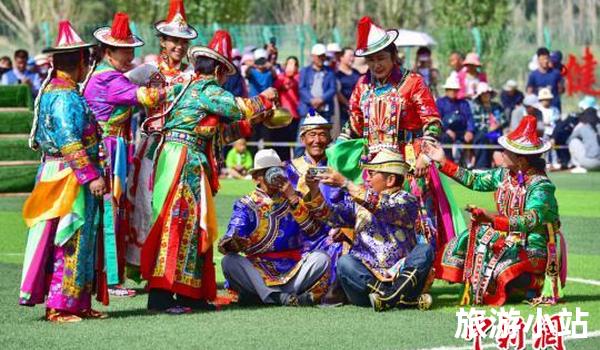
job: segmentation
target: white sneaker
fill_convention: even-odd
[[[582,167],[576,167],[572,169],[571,168],[570,173],[575,174],[586,174],[588,172],[587,169],[586,169]]]

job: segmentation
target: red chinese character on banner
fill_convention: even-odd
[[[533,327],[533,348],[537,350],[547,349],[564,350],[564,341],[562,327],[562,321],[559,315],[548,316],[547,314],[542,317],[537,319]]]
[[[594,85],[596,81],[595,73],[597,62],[590,48],[586,47],[583,54],[581,63],[579,63],[577,57],[572,54],[570,54],[565,65],[566,67],[566,86],[567,94],[570,96],[576,93],[582,93],[588,95],[600,96],[600,90],[594,90]]]

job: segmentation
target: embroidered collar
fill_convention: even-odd
[[[326,166],[327,164],[327,159],[325,155],[319,162],[317,162],[310,156],[310,155],[306,154],[303,156],[306,163],[310,165],[322,166]]]
[[[371,84],[375,87],[382,87],[388,85],[396,85],[400,83],[403,79],[406,73],[404,69],[398,66],[394,66],[388,77],[382,82],[377,81],[374,76],[369,70],[368,74],[369,80]]]
[[[179,75],[183,71],[187,68],[186,64],[182,62],[180,62],[179,67],[171,67],[168,63],[168,59],[165,59],[163,54],[161,54],[158,58],[158,67],[161,73],[166,76],[171,76],[171,77]]]
[[[76,89],[77,83],[72,79],[70,75],[63,71],[57,70],[55,72],[55,76],[51,79],[49,89]]]

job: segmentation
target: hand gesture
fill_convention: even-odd
[[[422,151],[433,160],[443,165],[445,163],[446,159],[445,153],[443,149],[440,144],[436,143],[435,144],[427,142],[424,142],[422,147]]]
[[[98,177],[98,178],[90,182],[89,187],[92,194],[97,197],[101,197],[106,191],[106,187],[104,179],[102,177]]]

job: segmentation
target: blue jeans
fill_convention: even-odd
[[[360,260],[350,254],[342,256],[338,261],[337,266],[337,274],[346,295],[351,304],[362,306],[370,306],[370,302],[368,296],[371,291],[367,284],[372,283],[377,279],[370,271]],[[433,247],[428,244],[419,244],[407,255],[403,269],[410,268],[416,268],[419,285],[418,291],[420,292],[433,263],[434,257]]]

